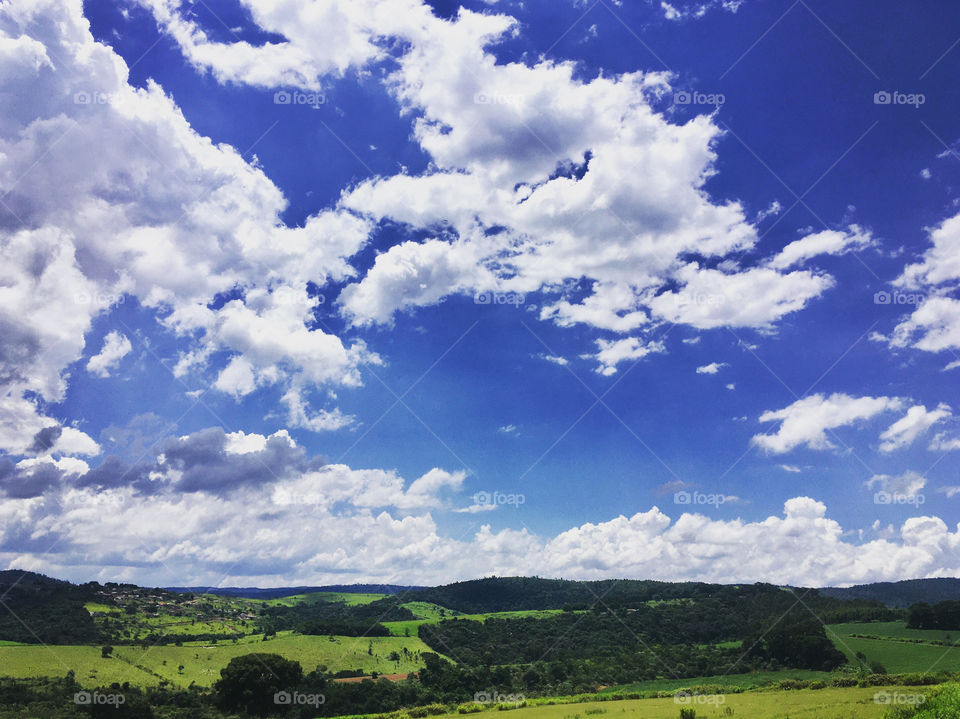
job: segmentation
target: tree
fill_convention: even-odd
[[[109,658],[113,651],[113,646],[106,645],[101,647],[101,654],[102,658]]]
[[[250,713],[257,716],[264,716],[277,709],[275,702],[275,695],[280,692],[287,691],[299,684],[303,676],[301,665],[295,661],[288,660],[279,655],[266,653],[253,653],[233,658],[221,672],[221,678],[214,685],[218,703],[223,709]]]
[[[925,601],[911,605],[908,616],[907,627],[917,629],[930,629],[934,628],[936,622],[933,607]]]

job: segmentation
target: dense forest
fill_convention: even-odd
[[[790,593],[767,584],[738,587],[717,587],[697,599],[666,600],[627,609],[595,609],[588,611],[568,611],[549,617],[488,618],[484,621],[452,619],[419,627],[419,637],[435,651],[454,659],[462,668],[497,668],[499,684],[527,691],[583,690],[586,686],[669,676],[688,677],[758,669],[788,668],[830,670],[842,664],[845,659],[826,636],[822,623]],[[887,610],[872,605],[837,607],[834,600],[822,600],[810,595],[808,604],[849,618],[887,618]]]
[[[0,571],[0,639],[28,643],[63,644],[87,644],[101,642],[101,633],[83,604],[92,599],[92,594],[86,585],[79,586],[35,574],[12,570]]]
[[[721,601],[766,601],[772,598],[782,607],[797,603],[797,597],[826,621],[847,621],[857,618],[869,619],[900,618],[902,613],[888,610],[881,602],[868,599],[853,599],[843,600],[828,596],[815,589],[786,589],[767,584],[745,585],[723,585],[694,582],[665,582],[649,580],[616,580],[582,581],[557,580],[525,577],[491,577],[405,593],[403,601],[427,601],[464,613],[479,613],[539,609],[585,609],[596,606],[609,609],[636,608],[654,602],[687,599],[691,600],[714,599]]]
[[[907,627],[914,629],[925,629],[956,630],[960,629],[960,601],[954,600],[947,600],[931,605],[925,602],[920,602],[910,607],[907,617]]]

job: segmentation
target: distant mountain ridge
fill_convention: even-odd
[[[818,589],[822,595],[839,599],[869,599],[877,601],[894,608],[906,608],[918,602],[935,603],[946,600],[960,600],[960,578],[931,578],[906,580],[895,582],[882,582],[851,586],[846,588],[828,587]]]
[[[427,589],[427,587],[386,584],[354,584],[348,585],[305,586],[265,588],[255,587],[209,587],[201,586],[179,587],[164,587],[169,591],[184,593],[203,593],[221,596],[251,599],[276,599],[294,595],[322,592],[351,593],[365,593],[394,595],[410,591],[417,591]]]
[[[193,586],[165,587],[168,591],[186,593],[208,593],[228,597],[259,599],[272,599],[317,592],[397,594],[411,593],[411,600],[431,601],[461,611],[495,611],[509,609],[560,607],[565,603],[590,603],[599,596],[607,602],[614,598],[621,600],[643,600],[695,595],[712,585],[698,582],[663,582],[652,580],[606,580],[582,582],[524,577],[490,577],[432,587],[416,585],[372,584],[303,585],[292,587],[215,587]],[[929,578],[864,584],[847,587],[821,587],[816,590],[824,597],[848,600],[872,600],[894,608],[906,608],[918,602],[935,603],[946,600],[960,600],[960,578]],[[32,572],[14,569],[0,571],[0,594],[7,590],[24,598],[31,595],[55,593],[78,601],[91,583],[77,585]]]

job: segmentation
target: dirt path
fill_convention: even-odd
[[[377,679],[386,679],[390,681],[399,681],[407,678],[411,675],[416,673],[403,673],[399,674],[384,674],[378,675]],[[347,683],[358,683],[368,679],[374,679],[370,676],[360,676],[358,677],[349,677],[332,679],[334,682]]]

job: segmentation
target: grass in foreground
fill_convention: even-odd
[[[786,670],[722,675],[689,679],[657,679],[626,685],[611,686],[601,690],[600,694],[611,694],[627,692],[670,691],[694,685],[720,685],[726,687],[737,687],[748,689],[766,686],[787,679],[810,680],[822,680],[829,683],[834,674],[827,672],[791,669]]]
[[[677,719],[683,706],[695,709],[697,719],[743,718],[748,719],[882,719],[890,705],[876,701],[877,694],[932,693],[929,688],[919,691],[916,687],[891,687],[806,689],[789,691],[750,692],[719,697],[693,699],[687,704],[678,704],[674,698],[658,698],[634,700],[591,701],[522,707],[510,710],[509,719]],[[463,719],[466,714],[450,713],[437,715],[437,719]],[[489,711],[496,711],[497,707],[490,706],[480,713],[480,719]],[[404,719],[405,712],[383,716]]]

